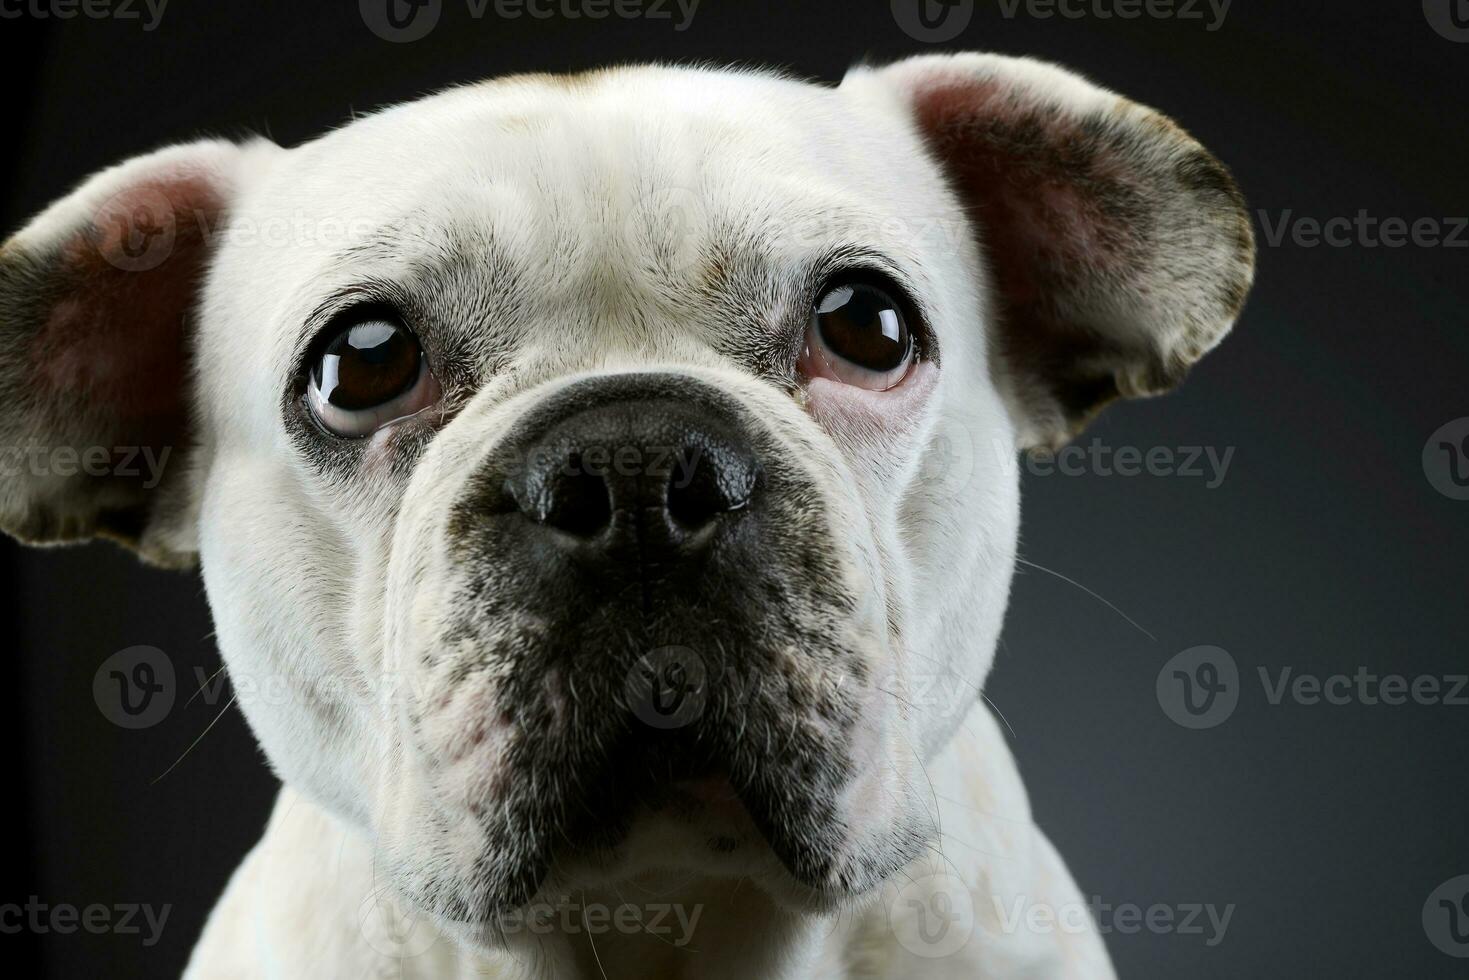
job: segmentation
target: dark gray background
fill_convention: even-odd
[[[1175,397],[1113,409],[1091,433],[1109,446],[1234,448],[1232,464],[1218,489],[1182,476],[1027,476],[1023,555],[1102,595],[1153,635],[1152,640],[1084,590],[1034,569],[1020,575],[990,695],[1008,720],[1038,815],[1088,893],[1109,904],[1236,906],[1225,940],[1150,931],[1107,938],[1123,977],[1463,976],[1466,964],[1433,948],[1419,916],[1438,885],[1469,870],[1464,791],[1469,707],[1269,704],[1255,671],[1445,675],[1468,671],[1463,554],[1469,549],[1469,505],[1436,493],[1420,460],[1430,434],[1469,412],[1466,249],[1271,246],[1262,236],[1258,286],[1236,332]],[[136,935],[0,935],[0,950],[45,953],[43,976],[176,976],[211,903],[263,824],[274,783],[239,714],[229,710],[175,770],[154,783],[220,713],[228,696],[182,701],[218,663],[198,576],[147,571],[109,545],[36,553],[2,543],[0,559],[10,576],[12,708],[3,717],[21,821],[0,901],[173,905],[161,943],[145,949]],[[852,60],[931,50],[899,30],[886,0],[762,3],[704,0],[686,32],[667,21],[469,18],[464,0],[445,0],[445,18],[426,40],[396,46],[372,35],[352,2],[172,2],[154,32],[134,20],[0,19],[5,59],[20,69],[6,88],[0,222],[8,230],[95,169],[168,140],[259,130],[294,144],[362,109],[486,75],[651,59],[765,62],[833,81]],[[1235,1],[1221,30],[1198,21],[1004,18],[997,0],[980,0],[972,24],[946,48],[990,49],[1057,60],[1178,118],[1234,169],[1253,206],[1269,216],[1446,218],[1467,213],[1464,108],[1469,48],[1435,32],[1418,0],[1334,2]],[[92,703],[91,678],[107,655],[140,643],[164,649],[179,670],[180,702],[163,724],[138,733],[113,727]],[[1227,649],[1242,672],[1239,708],[1222,726],[1198,732],[1175,725],[1160,707],[1154,681],[1170,656],[1203,643]]]

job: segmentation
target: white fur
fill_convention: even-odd
[[[347,217],[366,227],[424,208],[430,225],[470,214],[519,246],[517,256],[539,267],[548,310],[557,310],[590,281],[609,277],[655,289],[619,240],[643,191],[669,187],[712,193],[710,220],[744,219],[776,231],[804,222],[833,241],[847,229],[953,227],[956,209],[916,136],[905,135],[901,106],[869,85],[827,90],[761,75],[638,68],[572,86],[517,80],[460,89],[365,119],[282,157],[237,208],[235,222],[269,224],[273,213]],[[396,566],[368,505],[364,521],[292,469],[274,404],[251,393],[277,388],[290,334],[277,330],[273,349],[240,323],[295,323],[333,275],[329,249],[296,242],[276,250],[226,249],[216,263],[206,296],[205,385],[216,458],[205,493],[201,554],[231,674],[284,673],[309,686],[338,674],[367,679],[401,658],[378,645],[402,587],[385,591],[381,573]],[[878,589],[899,589],[914,658],[897,675],[930,674],[943,689],[979,689],[988,670],[1005,605],[1018,522],[1016,485],[992,447],[1015,439],[991,382],[982,335],[947,329],[941,384],[913,432],[876,449],[896,457],[897,473],[869,483],[859,434],[830,433],[849,458],[822,459],[825,484],[858,490],[846,527],[878,534],[863,576]],[[402,806],[390,796],[420,784],[382,775],[381,761],[399,765],[391,730],[368,718],[324,744],[296,706],[240,700],[281,776],[306,795],[286,795],[269,833],[232,886],[196,955],[190,977],[230,976],[240,959],[268,955],[286,977],[310,973],[322,954],[318,935],[360,904],[371,883],[361,825]],[[715,977],[1106,976],[1110,972],[1097,937],[977,934],[961,955],[943,960],[916,960],[896,942],[886,916],[897,889],[892,885],[858,911],[771,928],[781,916],[751,888],[722,924],[729,946],[673,955],[657,975]],[[979,894],[1064,903],[1076,897],[1065,868],[1031,821],[1004,742],[983,710],[918,715],[910,738],[928,760],[926,780],[909,766],[888,791],[923,793],[916,805],[937,809],[945,832],[934,855],[894,881],[957,867]],[[829,445],[794,404],[723,366],[674,330],[639,329],[610,310],[595,339],[576,337],[549,317],[532,331],[515,367],[535,378],[668,362],[739,392],[825,454]],[[875,243],[918,268],[944,323],[979,323],[984,276],[973,247],[952,251],[901,233]],[[436,443],[406,493],[398,547],[412,541],[417,513],[433,513],[457,486],[437,464],[462,442],[484,444],[525,406],[487,392]],[[914,482],[926,435],[937,425],[964,435],[974,469],[959,486]],[[286,860],[274,885],[265,867],[277,847],[342,856],[340,886],[319,897],[326,910],[307,913],[272,896],[325,888],[315,861]],[[655,952],[647,941],[622,948],[609,936],[597,951],[608,976],[624,975]],[[406,976],[458,976],[447,939],[431,955],[405,961]],[[364,944],[332,968],[337,976],[369,975],[382,964]],[[523,966],[510,955],[485,965],[491,976],[514,976]],[[518,118],[546,119],[546,131],[525,135],[514,128]],[[823,241],[784,243],[772,234],[774,249],[815,248]],[[352,575],[313,573],[316,558],[325,567],[353,569]],[[964,514],[942,496],[964,492]]]

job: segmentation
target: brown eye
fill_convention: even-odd
[[[369,435],[390,422],[412,415],[438,400],[438,392],[416,338],[401,324],[386,318],[371,318],[345,327],[329,340],[311,366],[307,400],[314,414],[327,429],[338,435],[355,438]]]
[[[853,281],[829,286],[814,306],[800,369],[809,376],[822,376],[872,390],[885,390],[899,384],[907,375],[915,359],[915,342],[901,303],[883,287],[867,282]]]

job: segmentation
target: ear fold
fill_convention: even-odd
[[[1025,59],[969,54],[914,58],[878,72],[911,108],[913,119],[975,223],[992,280],[997,374],[1015,409],[1024,447],[1059,445],[1076,433],[1110,400],[1159,394],[1179,384],[1192,364],[1218,343],[1237,319],[1253,279],[1254,236],[1242,197],[1227,169],[1171,120],[1058,68]]]
[[[0,529],[31,543],[65,542],[103,536],[122,541],[157,563],[187,564],[195,550],[187,472],[193,440],[190,367],[190,325],[200,284],[226,215],[243,182],[278,149],[264,140],[240,146],[222,140],[161,149],[102,172],[39,215],[0,250]]]

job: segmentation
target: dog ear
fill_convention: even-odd
[[[996,378],[1015,412],[1023,448],[1059,445],[1077,433],[1112,399],[1159,394],[1180,384],[1190,367],[1224,337],[1239,314],[1253,279],[1255,240],[1242,196],[1225,167],[1171,120],[1056,67],[1025,59],[967,54],[913,58],[875,72],[884,83],[895,88],[974,223],[990,276]]]
[[[76,541],[101,536],[121,541],[159,565],[188,565],[196,550],[188,459],[193,440],[190,355],[195,304],[221,224],[243,183],[279,149],[263,139],[242,145],[216,140],[170,147],[105,170],[50,207],[0,248],[0,529],[31,544]]]

